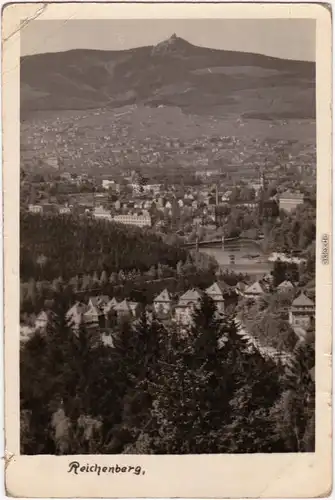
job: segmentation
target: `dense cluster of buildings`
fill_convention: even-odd
[[[304,203],[304,196],[302,193],[298,192],[288,191],[283,192],[285,193],[280,194],[279,199],[279,207],[281,210],[285,210],[286,212],[290,212],[294,210],[300,205]]]
[[[204,290],[193,288],[180,295],[171,294],[166,288],[155,297],[151,306],[145,306],[150,318],[155,317],[163,321],[172,321],[183,327],[191,325],[195,314],[201,303],[203,296],[206,295],[212,299],[215,305],[218,316],[226,314],[226,302],[233,294],[237,302],[244,300],[246,304],[254,303],[271,290],[273,275],[267,274],[262,279],[251,284],[240,282],[235,286],[229,286],[224,282],[219,280]],[[106,329],[111,329],[124,320],[130,321],[138,319],[144,309],[143,304],[128,299],[118,300],[105,295],[91,296],[87,303],[77,301],[68,311],[66,316],[70,327],[77,331],[81,324],[90,327]],[[291,301],[287,319],[289,323],[299,336],[310,327],[314,320],[315,314],[315,304],[303,291],[297,292],[296,286],[286,279],[276,288],[275,292],[289,294]],[[35,323],[35,330],[44,331],[52,314],[43,310],[37,317]]]
[[[34,158],[50,164],[53,168],[57,168],[57,162],[50,162],[48,158],[55,157],[56,148],[63,165],[76,171],[82,169],[119,167],[123,169],[134,165],[159,166],[167,167],[172,164],[182,167],[193,166],[208,178],[203,167],[207,167],[215,173],[223,163],[238,169],[249,164],[255,164],[254,157],[257,156],[257,164],[261,167],[271,164],[275,167],[283,164],[282,156],[285,152],[285,167],[297,170],[303,168],[306,173],[315,167],[316,145],[302,144],[299,152],[293,141],[281,139],[274,140],[243,137],[242,139],[233,133],[223,136],[219,120],[211,116],[206,117],[206,133],[199,134],[198,129],[194,135],[188,133],[185,137],[173,137],[173,127],[166,127],[166,122],[177,123],[181,122],[180,130],[189,130],[189,117],[180,110],[164,106],[155,109],[142,106],[130,105],[118,110],[101,109],[80,111],[68,111],[60,117],[51,115],[48,119],[36,118],[31,122],[22,124],[22,162],[28,164]],[[135,135],[132,119],[133,115],[144,127],[139,126]],[[244,119],[236,118],[236,132],[245,125]],[[163,130],[157,131],[164,122]],[[149,134],[152,128],[154,133]]]
[[[218,208],[228,207],[228,209],[241,208],[250,211],[260,211],[260,203],[265,211],[268,204],[273,211],[272,205],[276,205],[279,214],[280,209],[290,212],[304,202],[304,195],[298,191],[277,192],[274,196],[266,200],[262,199],[266,192],[269,181],[264,179],[264,172],[248,186],[242,184],[233,186],[221,182],[213,183],[209,181],[204,182],[199,186],[164,186],[160,184],[145,183],[140,173],[133,170],[130,175],[125,178],[127,191],[120,192],[120,185],[111,179],[102,179],[102,185],[106,188],[99,192],[87,193],[83,199],[82,194],[69,194],[65,204],[52,203],[45,201],[28,205],[27,210],[33,213],[48,213],[69,214],[78,210],[78,205],[82,208],[81,212],[97,218],[142,227],[159,226],[162,220],[174,221],[185,232],[185,223],[189,223],[195,227],[206,226],[219,222],[220,227],[224,221],[218,219]]]

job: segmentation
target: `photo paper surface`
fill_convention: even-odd
[[[307,497],[328,496],[332,488],[331,437],[332,256],[331,45],[331,12],[322,4],[90,3],[76,3],[9,4],[3,11],[3,152],[4,206],[6,486],[9,497],[201,497],[206,498]]]

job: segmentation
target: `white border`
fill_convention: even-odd
[[[332,183],[331,166],[331,17],[328,9],[321,4],[216,4],[202,3],[164,4],[157,2],[153,4],[54,3],[41,10],[42,4],[10,4],[3,12],[3,39],[10,38],[3,45],[3,159],[5,271],[5,396],[6,452],[9,460],[6,472],[7,494],[14,496],[37,497],[210,497],[313,497],[326,495],[331,487],[331,288],[332,281],[331,266],[320,265],[320,240],[323,233],[332,234],[331,215],[331,189]],[[316,51],[317,77],[317,252],[316,309],[316,385],[317,389],[316,408],[317,419],[316,452],[312,454],[231,455],[191,456],[75,456],[79,461],[106,464],[118,462],[142,465],[147,471],[145,476],[120,476],[80,477],[67,474],[67,467],[71,457],[37,456],[19,456],[19,406],[18,387],[19,335],[18,314],[19,309],[18,236],[19,208],[18,198],[19,180],[19,63],[20,39],[19,18],[33,16],[40,10],[39,19],[122,18],[201,18],[205,17],[244,18],[315,18],[317,22]]]

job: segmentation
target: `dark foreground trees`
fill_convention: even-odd
[[[196,453],[243,453],[311,451],[314,445],[314,385],[309,374],[314,357],[304,344],[299,344],[287,366],[265,355],[239,334],[236,324],[231,318],[217,316],[212,301],[206,297],[194,317],[194,325],[184,331],[177,325],[164,326],[144,313],[137,323],[120,325],[114,336],[114,347],[104,346],[98,335],[81,329],[76,335],[66,326],[61,313],[56,316],[45,336],[35,336],[21,348],[21,450],[23,454],[48,453],[54,454],[99,453],[179,454]]]

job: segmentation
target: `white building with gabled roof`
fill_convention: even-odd
[[[35,331],[39,331],[41,333],[45,334],[47,329],[47,327],[50,322],[54,317],[55,319],[55,314],[52,310],[48,309],[44,310],[42,310],[37,316],[35,320]]]
[[[257,299],[263,295],[265,293],[263,288],[259,282],[260,281],[257,281],[251,285],[244,290],[244,296],[247,298],[253,299]]]
[[[136,317],[137,317],[139,310],[139,303],[131,301],[129,301],[125,299],[114,307],[114,311],[115,311],[119,320],[122,319],[130,319]]]
[[[47,312],[45,311],[41,311],[36,318],[35,323],[35,329],[40,331],[45,330],[49,321],[49,316]]]
[[[122,301],[115,306],[114,309],[116,312],[118,317],[125,316],[127,316],[131,314],[131,311],[127,300],[126,299]]]
[[[193,318],[193,316],[196,310],[200,305],[202,294],[199,290],[195,289],[190,289],[181,296],[175,309],[175,318],[178,323],[184,325],[191,325]]]
[[[293,300],[289,313],[289,323],[294,327],[299,327],[307,329],[311,324],[315,316],[315,306],[313,301],[304,294],[304,292],[301,292],[300,295]]]
[[[223,291],[224,293],[223,287],[217,282],[215,282],[209,287],[205,290],[205,292],[214,302],[219,312],[224,312],[224,305],[225,301],[223,295]]]
[[[99,325],[102,314],[101,310],[97,307],[92,305],[87,307],[87,311],[83,314],[83,318],[84,322],[87,326],[97,326]]]
[[[190,303],[188,302],[200,303],[202,296],[201,292],[198,289],[194,288],[190,289],[183,294],[180,298],[178,304],[179,305],[184,305]]]
[[[172,303],[171,297],[167,289],[165,289],[157,296],[156,296],[153,302],[154,309],[157,314],[167,314],[171,311]]]
[[[66,319],[68,323],[74,330],[78,330],[79,326],[84,322],[84,315],[87,311],[90,308],[85,304],[78,301],[67,311],[66,315]]]
[[[101,295],[97,296],[91,296],[89,299],[88,305],[91,307],[91,306],[99,308],[102,310],[108,303],[110,301],[110,297],[106,295]]]

